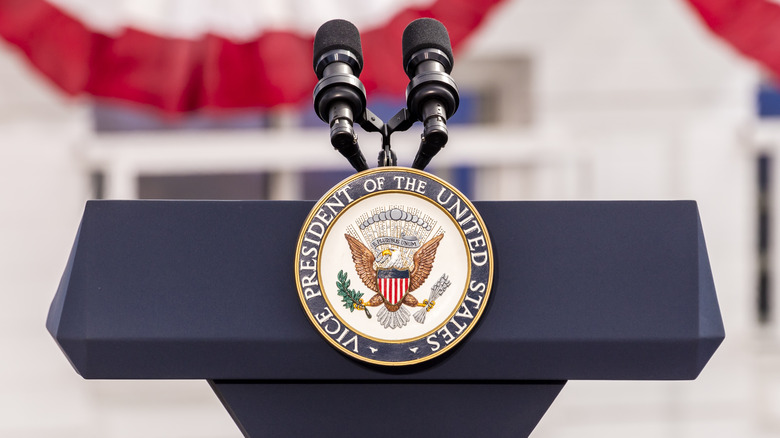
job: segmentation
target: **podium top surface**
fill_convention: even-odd
[[[479,324],[461,344],[440,358],[419,365],[389,368],[362,364],[339,353],[319,335],[302,310],[294,281],[294,253],[301,224],[315,203],[308,201],[89,201],[61,283],[51,306],[47,327],[79,373],[86,378],[160,378],[289,380],[439,380],[695,379],[723,339],[724,332],[696,203],[691,201],[598,202],[475,202],[492,237],[496,267],[491,298]]]

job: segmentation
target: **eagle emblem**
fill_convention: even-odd
[[[386,328],[404,327],[408,322],[411,314],[402,306],[417,307],[425,307],[428,312],[435,303],[432,299],[420,302],[411,293],[421,287],[431,273],[437,250],[444,234],[438,234],[423,244],[413,253],[411,264],[402,255],[402,250],[394,247],[384,249],[376,254],[360,241],[349,234],[345,234],[352,256],[356,271],[365,286],[376,293],[367,302],[360,298],[355,304],[355,308],[362,310],[368,307],[382,306],[377,314],[378,321]]]

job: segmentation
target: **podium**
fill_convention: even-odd
[[[300,227],[314,203],[307,201],[89,201],[47,320],[47,328],[78,373],[88,379],[206,379],[245,436],[355,436],[369,433],[373,436],[470,436],[528,436],[569,379],[638,380],[683,380],[696,378],[725,337],[697,206],[693,201],[596,202],[474,202],[491,234],[495,260],[494,283],[487,309],[471,335],[446,354],[418,365],[385,368],[356,361],[333,349],[314,329],[301,308],[294,280],[294,253]]]

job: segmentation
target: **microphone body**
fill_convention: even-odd
[[[369,169],[365,158],[360,150],[353,125],[355,120],[364,113],[366,106],[366,91],[358,77],[362,69],[362,50],[358,29],[351,23],[344,20],[331,20],[320,27],[315,36],[313,66],[319,81],[315,87],[313,95],[315,112],[321,120],[329,124],[331,143],[350,163],[358,171]]]
[[[424,169],[433,157],[446,145],[448,138],[447,120],[456,112],[459,102],[457,85],[449,74],[453,66],[452,48],[446,28],[438,20],[423,18],[411,22],[404,31],[402,43],[404,69],[410,81],[406,91],[407,106],[413,118],[424,123],[421,144],[412,166],[413,168]]]

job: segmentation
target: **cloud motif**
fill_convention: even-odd
[[[376,222],[388,220],[397,221],[404,221],[414,223],[423,228],[427,231],[431,231],[432,226],[416,215],[411,214],[397,208],[394,208],[390,210],[378,213],[367,219],[360,225],[360,229],[363,230]]]

